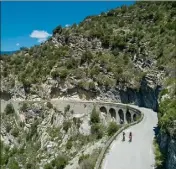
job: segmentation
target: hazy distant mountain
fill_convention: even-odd
[[[12,54],[18,51],[0,51],[1,56],[2,55],[7,54],[7,55]]]

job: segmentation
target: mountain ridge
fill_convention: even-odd
[[[6,100],[12,99],[16,100],[20,99],[24,101],[42,99],[48,100],[63,97],[70,98],[74,97],[79,99],[112,101],[131,104],[151,108],[158,111],[160,133],[167,133],[168,140],[167,144],[171,145],[175,137],[175,125],[173,122],[176,118],[174,111],[175,95],[175,62],[176,55],[175,42],[176,6],[176,2],[137,2],[133,5],[128,7],[125,6],[106,12],[100,14],[102,15],[86,17],[79,25],[75,24],[67,28],[57,27],[53,30],[53,35],[50,39],[38,46],[23,49],[9,56],[1,57],[2,74],[1,95],[1,99]],[[44,112],[46,112],[44,121],[50,120],[51,115],[47,115],[47,112],[52,112],[53,116],[57,116],[67,121],[62,124],[66,128],[71,125],[64,117],[55,110],[48,102],[47,105],[28,105],[28,109],[24,106],[23,116],[25,113],[30,114],[29,108],[34,112],[42,107]],[[31,128],[34,133],[28,133],[34,141],[38,137],[38,133],[35,129],[39,122],[36,122],[34,117]],[[167,165],[174,166],[175,162],[168,152]],[[96,124],[95,127],[99,133],[99,128]],[[73,140],[69,140],[68,148]],[[67,113],[71,118],[71,111]],[[34,111],[31,107],[36,107]],[[67,112],[68,108],[63,112]],[[174,148],[172,152],[174,155]],[[173,169],[172,167],[166,169]],[[49,106],[50,110],[46,107]],[[38,129],[44,130],[39,127]],[[7,124],[7,130],[9,129]]]

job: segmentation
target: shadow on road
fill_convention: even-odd
[[[154,129],[153,130],[155,134],[155,136],[157,136],[159,132],[159,127],[157,126],[152,128]]]

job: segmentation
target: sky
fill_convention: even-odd
[[[17,50],[21,47],[30,47],[39,44],[45,40],[52,35],[52,30],[59,25],[61,25],[64,27],[71,25],[75,23],[77,24],[82,21],[86,17],[92,15],[97,15],[101,13],[101,12],[105,12],[111,9],[124,5],[130,5],[134,3],[134,1],[123,1],[125,2],[119,1],[108,1],[101,1],[103,2],[97,1],[78,1],[73,2],[55,1],[51,2],[47,1],[32,1],[24,2],[26,1],[10,2],[6,1],[1,2],[1,51],[12,51]]]

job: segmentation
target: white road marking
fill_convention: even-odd
[[[104,168],[102,169],[106,169],[107,164],[107,160],[104,165]]]

